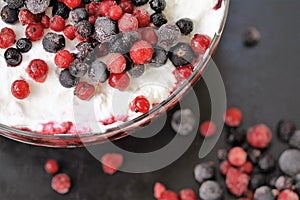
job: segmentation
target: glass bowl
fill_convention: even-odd
[[[155,117],[168,110],[176,104],[188,90],[200,77],[203,71],[207,65],[212,55],[215,51],[220,39],[225,26],[228,13],[230,0],[223,0],[222,5],[223,11],[221,18],[220,25],[214,36],[210,45],[203,58],[195,68],[194,71],[189,78],[182,83],[174,92],[169,95],[169,97],[159,104],[153,107],[149,112],[129,121],[122,123],[116,127],[107,129],[105,133],[93,132],[95,133],[68,134],[55,134],[53,135],[41,134],[17,129],[0,124],[0,135],[21,142],[34,145],[61,148],[71,148],[103,143],[109,141],[116,140],[127,136],[136,129],[144,126]]]

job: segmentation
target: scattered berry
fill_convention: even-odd
[[[86,82],[80,82],[76,85],[74,93],[79,99],[84,100],[89,100],[94,96],[95,92],[95,87],[92,85]]]
[[[121,91],[126,89],[130,83],[130,78],[126,72],[121,72],[123,73],[115,74],[110,74],[108,82],[111,87],[121,90]]]
[[[300,163],[299,165],[300,157],[300,151],[296,149],[286,149],[281,155],[279,159],[279,165],[281,170],[286,174],[291,176],[292,177],[300,173]]]
[[[228,109],[227,109],[225,117],[225,124],[230,127],[236,127],[240,125],[242,120],[242,112],[240,111],[241,110],[235,107],[233,107]]]
[[[70,62],[70,66],[69,69],[72,76],[80,78],[81,77],[82,77],[87,73],[89,66],[88,64],[77,59],[75,59],[71,64]]]
[[[222,198],[223,190],[219,184],[215,181],[205,181],[201,186],[199,190],[199,195],[201,199],[218,200]]]
[[[291,121],[284,120],[280,120],[278,123],[277,128],[277,134],[279,138],[283,141],[287,142],[294,133],[296,129],[296,128],[295,124]]]
[[[180,30],[180,31],[183,35],[187,35],[191,33],[192,32],[194,27],[193,22],[192,20],[187,18],[185,18],[178,20],[176,23],[176,24]]]
[[[91,36],[94,32],[93,25],[87,20],[83,20],[78,23],[77,23],[75,27],[76,27],[77,33],[83,38],[87,38]]]
[[[57,161],[53,159],[48,159],[50,160],[47,160],[44,167],[47,173],[51,174],[55,174],[59,171],[59,167]]]
[[[179,194],[179,199],[182,200],[197,200],[197,196],[195,192],[193,191],[195,190],[189,189],[184,189],[180,191]]]
[[[100,42],[102,42],[109,39],[111,36],[117,34],[117,23],[109,18],[110,17],[99,17],[96,19],[95,26],[95,39],[96,39]]]
[[[36,0],[25,0],[25,5],[28,10],[33,14],[37,14],[45,12],[48,7],[50,4],[50,0],[42,0],[44,1]]]
[[[157,200],[158,199],[160,198],[162,193],[165,191],[166,191],[166,187],[161,183],[157,182],[156,184],[155,182],[154,189],[154,196]]]
[[[21,53],[25,53],[29,51],[32,47],[32,43],[29,39],[25,38],[21,38],[17,41],[16,46],[16,47]]]
[[[245,141],[246,137],[246,130],[242,128],[238,127],[236,128],[229,128],[227,133],[226,140],[227,143],[233,146],[238,146],[242,145]]]
[[[67,25],[63,31],[64,34],[68,39],[73,40],[75,39],[76,35],[75,36],[76,31],[76,27],[75,27],[71,25]]]
[[[53,16],[50,20],[50,24],[49,22],[50,29],[54,30],[52,31],[60,32],[64,30],[65,26],[65,21],[61,16],[57,15]]]
[[[228,154],[228,159],[229,161],[232,165],[240,167],[246,163],[247,158],[247,154],[244,149],[243,149],[240,147],[235,147],[231,149],[230,150]]]
[[[47,15],[43,15],[41,19],[41,23],[45,29],[49,28],[50,26],[50,19]]]
[[[9,8],[7,5],[3,7],[1,11],[1,18],[5,23],[12,24],[16,23],[18,20],[18,11],[17,9],[13,9]]]
[[[137,6],[141,6],[146,4],[150,1],[148,0],[131,0],[134,5]]]
[[[138,29],[138,20],[135,16],[131,14],[125,13],[118,21],[118,27],[120,32],[126,32],[136,30]]]
[[[169,52],[169,58],[175,67],[185,66],[191,64],[195,57],[195,55],[190,45],[189,45],[185,43],[178,43],[178,44],[172,47]]]
[[[240,196],[245,192],[247,191],[248,184],[250,179],[248,175],[243,173],[232,167],[232,168],[229,169],[226,176],[226,185],[229,191],[236,196]]]
[[[156,45],[158,41],[158,37],[154,29],[150,27],[147,27],[145,28],[137,30],[139,31],[141,40],[144,40],[148,42],[153,45]]]
[[[169,190],[167,190],[163,192],[162,193],[159,199],[157,200],[179,200],[179,199],[178,195],[174,192]]]
[[[27,25],[31,24],[35,22],[35,19],[34,14],[33,14],[27,9],[23,9],[21,10],[20,10],[18,15],[19,21],[20,21],[22,25]]]
[[[138,27],[142,28],[143,27],[147,27],[150,23],[150,15],[148,11],[142,8],[138,8],[140,9],[136,9],[133,13],[133,15],[137,18],[138,22]]]
[[[205,121],[201,124],[200,128],[200,132],[202,136],[207,137],[213,136],[216,132],[217,128],[214,122],[210,121]]]
[[[70,177],[66,174],[58,174],[53,177],[51,182],[51,186],[53,190],[60,194],[65,194],[69,192],[71,186],[71,182]]]
[[[248,143],[252,146],[256,148],[266,148],[269,144],[270,143],[272,138],[272,134],[270,130],[266,125],[262,124],[259,124],[253,127],[248,131],[247,136]]]
[[[70,8],[71,9],[73,9],[79,6],[80,6],[81,2],[81,0],[63,0],[64,4]]]
[[[196,126],[196,122],[194,113],[189,109],[181,109],[174,112],[171,122],[171,127],[172,127],[174,131],[180,135],[187,135],[191,133],[195,128]]]
[[[52,53],[56,53],[60,50],[62,50],[65,46],[65,39],[63,35],[60,35],[52,32],[48,32],[44,37],[42,42],[43,46],[44,49],[48,52]]]
[[[244,163],[239,169],[240,171],[244,173],[251,174],[253,170],[253,164],[250,162],[248,161]]]
[[[68,68],[63,70],[62,70],[59,75],[59,81],[63,87],[68,88],[74,87],[78,82],[78,79],[76,77],[72,76]]]
[[[112,73],[120,73],[124,71],[126,67],[126,60],[122,54],[118,53],[114,53],[109,55],[106,62],[108,70]]]
[[[269,172],[273,170],[275,168],[276,162],[272,155],[268,153],[266,153],[260,157],[258,163],[258,165],[261,171],[264,172]]]
[[[69,17],[70,9],[71,8],[68,8],[65,4],[61,2],[58,2],[54,4],[52,11],[52,16],[58,15],[64,18],[65,19],[67,19]]]
[[[133,64],[131,68],[128,70],[128,74],[133,78],[137,78],[141,77],[144,73],[145,69],[145,67],[146,66],[142,65]]]
[[[60,50],[60,52],[59,50],[55,56],[54,61],[57,66],[61,68],[68,68],[70,65],[74,60],[74,58],[72,54],[67,50]]]
[[[167,23],[168,21],[166,17],[163,13],[153,13],[150,17],[150,21],[157,27],[163,26],[162,25]]]
[[[291,190],[285,190],[281,192],[280,192],[278,196],[277,200],[299,200],[299,196],[294,192]]]
[[[29,85],[25,80],[17,80],[13,82],[11,86],[11,92],[15,98],[20,99],[24,99],[29,96],[30,92]]]
[[[118,34],[113,42],[109,44],[109,51],[112,53],[116,53],[127,54],[130,50],[133,44],[137,41],[138,41],[139,37],[137,32],[135,31],[131,31],[122,34]]]
[[[12,29],[5,27],[6,28],[2,28],[0,32],[0,47],[1,49],[5,49],[13,45],[15,41],[16,37],[16,35]]]
[[[107,16],[109,15],[109,11],[112,6],[116,5],[116,2],[113,0],[106,0],[108,1],[104,1],[100,2],[99,7],[99,11],[97,12],[101,13],[99,14],[103,16]]]
[[[4,53],[4,57],[6,61],[6,63],[10,66],[14,67],[19,65],[22,61],[22,54],[15,48],[8,48]]]
[[[119,5],[122,9],[124,13],[131,13],[129,14],[133,13],[134,7],[133,2],[132,4],[131,0],[121,0],[120,4]]]
[[[274,196],[271,188],[267,186],[262,186],[258,188],[255,191],[254,195],[254,199],[259,200],[275,200],[275,196]]]
[[[39,40],[43,37],[44,33],[44,28],[42,24],[40,23],[35,23],[33,24],[29,24],[26,28],[26,32],[25,30],[26,37],[30,39],[31,41],[35,41]]]
[[[84,8],[77,8],[75,9],[71,11],[70,11],[69,15],[69,19],[75,24],[83,20],[88,20],[89,16],[89,15],[86,9]]]
[[[217,155],[218,159],[221,161],[223,161],[227,159],[228,152],[226,148],[222,148],[218,150]]]
[[[111,175],[117,172],[120,167],[122,166],[123,162],[123,156],[121,154],[115,153],[108,153],[104,155],[103,155],[101,159],[103,170],[106,173]]]
[[[88,71],[88,75],[89,79],[93,81],[93,82],[97,82],[104,83],[108,78],[110,73],[109,72],[107,68],[106,64],[98,60],[95,60],[91,65]]]
[[[48,66],[46,62],[40,59],[33,59],[29,64],[26,69],[26,71],[31,78],[37,82],[41,83],[45,82],[46,78],[47,78],[48,70]]]
[[[250,46],[255,46],[259,41],[261,37],[261,36],[258,30],[254,27],[249,27],[245,32],[243,36],[244,44],[247,46],[252,47]]]
[[[134,63],[139,64],[144,64],[149,61],[150,61],[153,55],[153,51],[154,52],[151,44],[143,40],[139,40],[141,41],[135,42],[130,51],[130,57]]]
[[[223,160],[225,161],[221,162],[219,169],[220,169],[221,174],[227,176],[225,175],[229,172],[228,171],[232,166],[227,160]]]
[[[158,30],[158,44],[164,48],[166,49],[177,44],[179,40],[181,35],[180,30],[176,25],[167,24],[163,24]]]
[[[249,149],[248,150],[248,155],[249,159],[253,164],[257,164],[260,157],[262,153],[261,152],[259,149],[255,149],[251,148]]]
[[[96,55],[93,44],[89,42],[84,42],[86,41],[82,42],[81,42],[76,45],[76,49],[78,50],[77,57],[79,59],[82,61],[89,62],[89,61],[93,62],[95,59]]]
[[[159,13],[163,11],[166,7],[166,1],[164,0],[152,0],[148,3],[150,3],[150,7],[156,12]]]
[[[149,62],[150,65],[154,67],[160,67],[164,65],[165,64],[166,64],[168,57],[168,55],[167,50],[166,52],[163,48],[156,46],[154,46],[153,51],[154,49],[153,55],[150,61]]]
[[[290,139],[289,141],[289,145],[292,147],[296,148],[300,150],[300,131],[296,131]]]
[[[294,182],[293,178],[292,178],[288,176],[280,176],[276,179],[275,186],[279,191],[286,189],[293,189],[293,186]]]
[[[122,8],[118,5],[114,5],[110,7],[108,15],[112,20],[118,20],[122,17],[123,13],[123,12]]]
[[[194,52],[201,55],[205,53],[209,46],[211,42],[211,38],[209,36],[200,34],[194,34],[196,35],[192,38],[191,42],[191,46]]]
[[[213,163],[209,162],[205,162],[197,165],[194,170],[194,176],[197,182],[198,181],[200,184],[207,180],[213,179],[215,176],[215,169]]]
[[[150,109],[150,104],[148,100],[145,96],[137,96],[130,104],[129,106],[132,112],[137,112],[135,113],[139,112],[145,114],[143,113],[147,113]]]

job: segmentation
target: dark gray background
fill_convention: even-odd
[[[220,44],[214,56],[214,60],[219,67],[225,83],[228,99],[228,106],[239,106],[244,114],[244,127],[248,127],[257,123],[266,123],[273,131],[278,120],[284,118],[294,120],[300,127],[299,108],[300,96],[299,92],[300,78],[299,54],[300,50],[300,36],[299,16],[300,0],[270,0],[266,1],[256,0],[246,1],[232,0],[227,24]],[[202,138],[197,137],[193,144],[183,156],[171,165],[154,173],[140,174],[130,174],[119,172],[113,176],[107,175],[102,172],[101,164],[88,153],[84,148],[78,149],[54,149],[31,146],[15,142],[5,138],[0,137],[0,200],[42,200],[64,199],[79,200],[102,199],[109,200],[121,199],[130,200],[153,199],[152,193],[153,184],[157,181],[163,182],[171,189],[177,191],[186,187],[198,190],[199,185],[193,180],[193,167],[201,161],[197,156]],[[50,185],[51,176],[44,172],[43,165],[47,158],[53,158],[58,160],[61,166],[61,171],[70,174],[72,181],[72,188],[69,194],[62,196],[57,194],[51,190]],[[146,151],[155,144],[159,144],[162,138],[172,137],[173,133],[168,123],[160,135],[149,141],[137,140],[127,138],[116,142],[125,147],[133,147],[142,151]],[[243,46],[241,36],[248,26],[255,26],[260,30],[262,38],[259,44],[253,48],[247,48]],[[202,121],[208,117],[209,100],[205,84],[200,80],[194,87],[200,100]],[[274,138],[271,149],[275,155],[280,154],[285,146]],[[216,150],[221,146],[225,146],[224,133],[218,144],[205,160],[216,160]],[[233,199],[229,195],[226,199]],[[174,110],[169,112],[170,116]]]

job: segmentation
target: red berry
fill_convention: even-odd
[[[123,156],[121,154],[115,153],[108,153],[104,155],[103,155],[101,159],[103,170],[106,173],[111,175],[117,172],[120,167],[122,166],[123,162]]]
[[[50,27],[50,19],[47,15],[43,15],[41,20],[41,24],[42,24],[45,29],[46,27],[46,29]]]
[[[64,30],[65,26],[65,22],[64,18],[63,18],[60,16],[58,15],[53,16],[50,20],[50,29],[52,29],[54,31],[59,32]]]
[[[239,147],[235,147],[231,149],[230,150],[228,154],[228,159],[229,161],[232,165],[240,167],[241,166],[245,164],[247,160],[247,154],[243,148]]]
[[[94,15],[98,14],[99,4],[95,2],[91,2],[88,6],[88,9],[89,15]]]
[[[71,25],[66,25],[63,31],[63,32],[66,37],[71,40],[74,40],[76,36],[76,27],[75,27]]]
[[[19,21],[20,21],[22,25],[26,25],[31,24],[35,22],[35,18],[34,14],[32,14],[29,10],[25,9],[24,9],[20,10],[20,11],[18,15]]]
[[[154,50],[153,49],[152,45],[146,41],[142,40],[135,42],[130,51],[130,56],[133,62],[137,64],[144,64],[149,61],[150,61],[153,55]]]
[[[47,173],[52,174],[54,174],[58,172],[59,171],[58,162],[57,164],[56,160],[52,159],[48,159],[50,160],[47,160],[44,167]]]
[[[124,13],[131,13],[129,14],[133,13],[134,7],[134,6],[131,0],[121,0],[120,4],[119,5],[122,9]]]
[[[236,127],[240,125],[242,120],[242,112],[237,108],[233,107],[228,109],[227,109],[225,117],[225,124],[228,126],[232,127]]]
[[[144,40],[148,42],[153,45],[154,45],[158,42],[158,38],[156,33],[153,28],[149,27],[141,29],[137,30],[139,31],[141,40]]]
[[[76,86],[74,94],[80,99],[83,100],[89,100],[94,96],[95,92],[95,87],[92,85],[86,82],[79,82]]]
[[[126,89],[128,86],[130,82],[130,78],[126,72],[121,72],[123,73],[115,74],[110,74],[108,82],[111,87],[121,90],[121,91]]]
[[[277,199],[280,200],[299,200],[299,198],[297,194],[291,190],[285,189],[287,190],[284,190],[279,194]]]
[[[154,196],[157,200],[158,199],[160,198],[162,193],[167,190],[166,189],[166,188],[162,183],[158,182],[156,184],[155,182],[154,189]]]
[[[179,199],[178,195],[174,192],[169,190],[167,190],[163,192],[162,193],[159,199],[157,200],[179,200]]]
[[[127,32],[135,30],[139,29],[138,28],[138,22],[137,18],[134,15],[126,13],[118,20],[118,25],[120,32]]]
[[[54,61],[57,66],[61,68],[68,68],[70,65],[74,60],[74,58],[72,54],[67,50],[60,50],[60,52],[59,50],[55,56]]]
[[[253,127],[248,131],[247,136],[247,140],[250,145],[256,148],[266,148],[269,144],[271,142],[272,136],[271,130],[265,125],[264,124],[260,124]]]
[[[30,92],[29,85],[25,80],[17,80],[13,82],[11,88],[11,92],[15,98],[16,97],[18,99],[24,99],[29,96]]]
[[[26,28],[25,33],[27,38],[28,38],[32,41],[36,41],[41,39],[43,37],[44,33],[44,28],[42,24],[40,23],[36,23],[32,24],[29,24]]]
[[[196,35],[192,38],[191,42],[191,46],[194,52],[198,54],[204,54],[208,48],[210,44],[211,40],[211,38],[209,36],[200,34],[194,34]]]
[[[146,97],[141,95],[142,96],[137,96],[130,104],[129,106],[131,110],[131,111],[136,112],[147,113],[150,109],[150,104]]]
[[[226,160],[224,161],[220,164],[220,170],[221,174],[226,175],[229,169],[232,167],[230,163]]]
[[[43,83],[46,80],[48,72],[48,66],[46,62],[40,59],[33,59],[29,64],[26,69],[26,71],[32,79],[36,81],[37,82]]]
[[[200,127],[200,131],[201,135],[205,137],[209,137],[215,134],[217,129],[217,128],[214,122],[207,120],[209,121],[204,121],[201,125]]]
[[[108,118],[100,121],[103,125],[109,125],[114,123],[118,120],[113,116],[112,116]]]
[[[218,0],[218,2],[216,4],[213,9],[215,10],[219,10],[217,9],[221,8],[223,0]]]
[[[66,5],[70,8],[73,9],[80,6],[81,4],[81,0],[65,0],[63,1],[65,5]]]
[[[91,15],[91,17],[90,15],[88,21],[92,24],[94,25],[96,20],[96,16],[95,15]]]
[[[123,13],[122,9],[121,7],[117,5],[112,5],[114,6],[111,6],[109,10],[108,15],[112,20],[118,20],[122,17]]]
[[[182,82],[186,80],[192,73],[193,72],[192,67],[188,66],[183,66],[181,67],[175,68],[175,71],[174,69],[173,73],[175,77],[178,82]]]
[[[197,196],[195,192],[191,189],[184,189],[180,191],[179,194],[180,200],[197,200]]]
[[[150,15],[148,11],[142,8],[138,8],[140,9],[136,9],[133,13],[133,15],[137,18],[138,22],[138,26],[141,27],[147,27],[150,23]]]
[[[229,191],[233,194],[239,197],[240,196],[245,192],[247,191],[250,178],[249,177],[247,174],[242,173],[236,169],[232,167],[228,170],[226,177],[226,185]]]
[[[118,53],[114,53],[109,55],[106,62],[108,70],[112,73],[120,73],[124,71],[126,67],[126,60],[124,56],[122,54]]]
[[[244,163],[239,169],[240,171],[244,173],[251,174],[253,170],[253,164],[250,162],[248,161]]]
[[[117,4],[116,3],[116,2],[112,0],[106,0],[108,1],[104,1],[100,2],[99,7],[99,11],[100,15],[104,16],[108,16],[109,15],[109,11],[112,6]]]
[[[5,49],[9,47],[14,44],[16,37],[16,36],[13,30],[9,28],[5,27],[6,28],[2,28],[0,32],[0,48]]]
[[[52,179],[51,184],[52,189],[56,191],[57,193],[62,194],[66,194],[69,190],[71,186],[71,182],[70,177],[66,174],[59,174],[55,175]]]

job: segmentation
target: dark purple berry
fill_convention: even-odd
[[[75,25],[76,27],[77,33],[83,38],[87,38],[91,36],[92,36],[93,32],[94,32],[93,25],[87,20],[83,20],[81,21]]]
[[[18,40],[16,44],[16,48],[22,53],[25,53],[29,51],[32,47],[32,43],[29,39],[25,38],[22,38]]]
[[[217,156],[220,161],[228,160],[227,159],[228,152],[226,148],[221,148],[223,149],[219,149],[217,153]]]
[[[201,199],[210,200],[220,200],[222,198],[223,190],[219,184],[215,181],[212,181],[211,180],[203,182],[199,190],[199,195]]]
[[[150,20],[154,25],[158,27],[162,26],[162,25],[167,23],[168,21],[166,17],[163,13],[153,13],[150,18]]]
[[[63,70],[62,70],[59,75],[59,81],[62,86],[66,88],[70,88],[75,86],[78,82],[78,78],[75,77],[71,75],[69,70],[68,68]]]
[[[42,13],[47,9],[50,4],[50,0],[25,0],[25,5],[30,12],[34,14],[37,14]]]
[[[293,187],[294,182],[292,178],[288,176],[280,176],[276,179],[275,186],[279,191],[286,189],[292,189]]]
[[[249,27],[251,28],[248,28],[245,32],[243,36],[244,38],[243,37],[244,43],[245,45],[251,47],[249,46],[253,46],[256,45],[259,41],[261,37],[261,36],[258,30],[254,27]]]
[[[164,0],[151,0],[149,3],[151,8],[156,12],[158,12],[158,13],[163,11],[166,7],[166,1]]]
[[[97,45],[96,45],[95,49],[97,57],[98,57],[100,58],[105,56],[108,55],[109,51],[109,44],[107,43],[101,43]]]
[[[5,51],[4,55],[4,59],[5,57],[6,63],[10,66],[15,66],[19,65],[22,61],[22,56],[20,52],[15,48],[9,48]]]
[[[266,178],[263,174],[259,173],[257,174],[255,174],[251,175],[250,183],[249,184],[249,188],[254,191],[256,189],[266,184]]]
[[[9,8],[13,9],[17,9],[23,6],[24,4],[24,0],[6,0],[6,2]]]
[[[300,150],[300,131],[296,131],[290,139],[289,141],[289,145],[292,147],[296,148]]]
[[[95,60],[91,65],[88,71],[88,76],[91,81],[96,82],[104,83],[108,78],[109,76],[109,72],[105,63],[101,62],[103,61]]]
[[[267,186],[262,186],[258,188],[257,188],[254,193],[254,199],[257,200],[275,200],[275,196],[274,196],[271,188]]]
[[[149,63],[151,66],[156,67],[160,67],[162,66],[167,62],[168,58],[168,52],[163,49],[163,48],[156,46],[154,46],[154,52],[152,58]]]
[[[89,63],[93,62],[96,58],[96,52],[93,44],[89,42],[84,41],[77,44],[76,47],[78,51],[77,55],[76,57],[82,61]]]
[[[279,159],[279,164],[280,168],[284,173],[293,177],[294,176],[300,173],[300,151],[296,149],[286,149],[281,155]]]
[[[81,61],[77,59],[75,59],[70,65],[69,70],[71,75],[75,77],[79,77],[78,78],[82,77],[87,73],[89,66],[88,64]]]
[[[279,121],[279,122],[277,126],[277,134],[279,138],[283,141],[287,142],[294,133],[296,129],[296,128],[295,124],[292,121],[283,120]]]
[[[181,34],[180,30],[176,25],[168,24],[163,24],[158,30],[158,44],[164,48],[166,49],[177,44],[180,38]]]
[[[192,20],[187,18],[185,18],[178,20],[176,23],[176,24],[179,28],[181,32],[183,35],[187,35],[191,33],[192,32],[194,27],[193,22]]]
[[[135,42],[139,40],[139,37],[137,32],[135,31],[132,31],[128,32],[124,32],[126,33],[116,35],[114,41],[109,44],[109,51],[112,53],[119,53],[124,54],[128,53]]]
[[[13,24],[17,22],[19,20],[18,17],[18,11],[17,9],[13,9],[9,8],[7,5],[3,7],[1,11],[1,17],[4,22],[9,24]]]
[[[246,130],[242,128],[238,127],[234,128],[236,127],[232,127],[228,128],[228,130],[226,140],[227,143],[233,146],[238,146],[242,145],[245,141],[246,137]]]
[[[214,163],[208,162],[204,163],[202,163],[197,165],[194,170],[194,177],[200,184],[204,182],[205,180],[209,180],[214,178],[215,176],[215,168],[213,164]]]
[[[194,59],[195,59],[195,55],[190,45],[185,43],[179,43],[173,47],[169,50],[169,58],[175,67],[185,66],[191,64]]]
[[[148,0],[131,0],[134,5],[137,6],[141,6],[146,4],[150,1]]]
[[[191,133],[195,128],[196,126],[196,122],[194,113],[189,109],[182,109],[175,111],[172,117],[171,124],[171,126],[175,132],[181,135],[187,135]],[[198,165],[196,168],[199,169],[203,169],[200,167],[205,166],[206,166],[205,162],[203,165]],[[196,169],[195,170],[195,177],[197,180],[196,175]],[[199,180],[202,179],[198,176],[197,176]],[[201,177],[201,174],[200,175]]]
[[[58,52],[60,50],[64,49],[65,45],[65,39],[63,35],[57,34],[52,32],[48,32],[44,37],[42,42],[43,46],[43,47],[47,52],[54,53]]]
[[[53,7],[52,12],[53,17],[54,15],[58,15],[64,18],[65,19],[67,19],[69,17],[70,9],[71,8],[68,8],[65,4],[60,2],[56,2]]]
[[[96,20],[94,27],[95,27],[95,39],[99,41],[100,43],[111,39],[109,38],[113,35],[117,34],[118,30],[117,23],[109,18],[110,17],[98,17]]]
[[[270,153],[266,153],[260,157],[258,163],[258,165],[261,171],[264,172],[269,172],[273,170],[274,170],[276,163],[275,159],[273,157]]]
[[[143,74],[145,70],[145,66],[143,65],[134,64],[131,68],[131,69],[128,70],[128,74],[133,78],[138,78],[143,75]]]
[[[69,13],[69,19],[71,19],[74,24],[75,22],[75,24],[83,20],[88,20],[89,16],[89,15],[86,9],[84,8],[77,8],[73,10]]]

